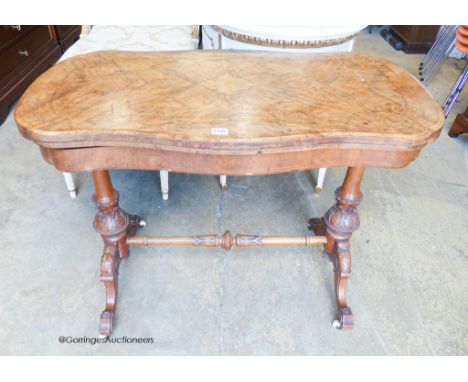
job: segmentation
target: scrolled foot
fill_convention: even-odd
[[[353,329],[354,325],[354,319],[353,314],[350,308],[346,307],[345,308],[341,308],[338,313],[337,317],[333,322],[333,327],[337,329],[344,330],[349,330]]]
[[[101,313],[99,324],[99,331],[100,337],[105,337],[109,336],[112,332],[113,326],[114,316],[114,312],[106,310]]]

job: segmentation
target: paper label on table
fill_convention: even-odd
[[[230,133],[229,132],[228,128],[212,128],[211,130],[211,134],[214,135],[226,136]]]

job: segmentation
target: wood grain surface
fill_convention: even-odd
[[[340,149],[419,150],[439,134],[444,120],[440,107],[421,84],[403,69],[383,59],[361,54],[346,53],[315,55],[222,51],[174,52],[129,52],[103,51],[75,57],[54,66],[33,83],[20,100],[14,116],[23,135],[46,148],[64,149],[103,146],[114,146],[210,153],[266,150],[302,149],[323,144],[336,146]]]

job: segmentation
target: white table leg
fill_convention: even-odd
[[[66,184],[67,189],[71,198],[74,199],[76,199],[77,195],[76,188],[72,173],[64,172],[63,173]]]
[[[225,175],[220,175],[220,186],[222,191],[226,191],[227,189],[227,176]]]
[[[315,189],[316,192],[321,192],[323,188],[324,181],[327,168],[320,168],[319,170],[317,183]]]
[[[169,191],[168,170],[160,170],[160,174],[161,190],[163,200],[168,200],[169,192]]]
[[[222,191],[226,191],[227,189],[227,179],[226,175],[220,175],[220,187]],[[223,36],[220,32],[218,35],[218,49],[222,50],[223,48]]]

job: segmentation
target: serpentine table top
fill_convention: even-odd
[[[106,290],[106,307],[100,318],[100,335],[110,335],[113,326],[117,293],[117,280],[120,261],[128,256],[130,245],[189,245],[229,249],[234,246],[290,245],[295,244],[310,245],[321,244],[334,265],[337,314],[334,324],[337,328],[353,328],[353,315],[346,302],[346,281],[351,276],[350,236],[360,226],[356,208],[362,196],[359,188],[365,167],[402,168],[414,160],[425,145],[439,136],[444,120],[441,108],[420,83],[403,69],[383,59],[362,54],[342,53],[316,55],[229,51],[167,52],[134,52],[106,51],[77,56],[59,63],[39,77],[21,97],[15,115],[20,133],[40,146],[44,159],[63,171],[92,171],[96,192],[94,198],[98,211],[94,224],[104,241],[104,253],[101,258],[101,278]],[[349,167],[343,184],[336,192],[336,203],[321,218],[309,220],[309,227],[316,236],[290,236],[232,235],[228,230],[222,235],[200,235],[169,237],[134,237],[137,228],[143,226],[140,217],[125,213],[118,205],[118,193],[113,189],[108,169],[168,169],[187,173],[241,175],[268,174],[335,166]]]
[[[317,168],[319,163],[325,167],[357,165],[380,167],[403,167],[416,157],[422,147],[438,135],[444,119],[439,107],[424,87],[403,69],[381,58],[349,53],[316,55],[237,52],[160,52],[148,53],[115,51],[87,54],[64,61],[42,75],[26,92],[19,102],[15,116],[21,133],[45,149],[46,157],[64,171],[92,170],[99,166],[89,160],[78,163],[56,163],[51,149],[106,147],[137,148],[178,153],[166,164],[163,158],[144,159],[144,155],[118,156],[107,162],[111,168],[169,169],[193,173],[237,175],[260,174]],[[232,160],[199,163],[197,156],[225,154]],[[234,160],[232,156],[240,156],[246,160]]]

